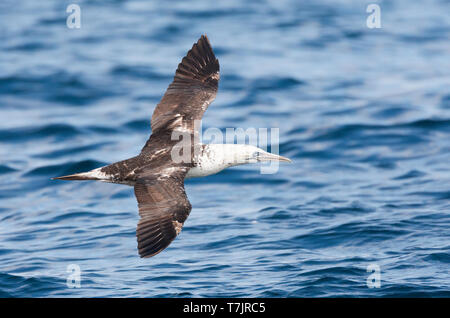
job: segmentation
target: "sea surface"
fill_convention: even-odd
[[[118,1],[67,1],[1,0],[0,9],[0,297],[450,297],[450,1],[281,1]],[[150,117],[185,53],[203,33],[207,34],[222,67],[218,96],[204,116],[203,129],[252,128],[279,128],[279,139],[271,145],[294,162],[281,164],[275,174],[261,174],[260,165],[235,167],[213,176],[186,182],[186,190],[193,208],[180,236],[163,252],[150,259],[138,258],[135,230],[139,215],[132,187],[96,182],[55,182],[52,177],[89,170],[139,154],[150,133]],[[81,28],[68,28],[66,8],[73,2],[81,7]],[[366,8],[371,2],[380,5],[381,28],[368,28]]]

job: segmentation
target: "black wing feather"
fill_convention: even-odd
[[[194,134],[193,121],[201,119],[205,111],[209,105],[214,99],[218,89],[219,73],[220,67],[208,39],[206,35],[202,35],[198,42],[194,44],[192,48],[182,60],[177,69],[173,81],[169,86],[163,97],[155,109],[151,119],[152,133],[155,134],[162,130],[173,129],[180,126],[186,129],[191,129]],[[173,123],[176,118],[176,125],[168,125],[168,123]]]
[[[135,194],[137,199],[141,218],[138,224],[136,234],[137,234],[138,250],[141,257],[150,257],[155,255],[162,251],[173,241],[180,231],[191,210],[191,206],[187,198],[184,188],[184,178],[186,171],[184,168],[177,168],[170,176],[158,174],[154,175],[147,173],[136,181],[134,188]]]

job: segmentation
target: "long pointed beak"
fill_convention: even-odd
[[[260,155],[258,158],[259,161],[275,161],[292,162],[289,158],[285,157],[275,154],[270,153],[267,153]]]

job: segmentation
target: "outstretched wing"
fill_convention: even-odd
[[[201,120],[202,116],[209,105],[214,99],[218,90],[219,72],[219,63],[214,54],[212,48],[206,35],[202,35],[192,48],[182,60],[177,69],[173,81],[169,86],[163,97],[155,109],[151,119],[152,135],[157,134],[164,130],[172,130],[177,128],[181,128],[186,132],[194,134],[194,120]]]
[[[137,226],[137,232],[138,250],[141,257],[150,257],[156,255],[167,247],[181,231],[183,225],[191,210],[191,206],[187,198],[184,188],[184,178],[187,171],[186,168],[169,166],[160,168],[158,174],[144,173],[137,180],[134,187],[135,195],[137,199],[141,218]]]
[[[172,139],[172,131],[178,130],[195,138],[196,133],[194,124],[196,120],[200,120],[208,106],[214,99],[217,93],[219,77],[219,63],[206,36],[202,35],[178,66],[174,78],[154,112],[151,119],[152,135],[142,150],[145,155],[138,158],[151,158],[148,165],[135,171],[136,180],[134,188],[139,207],[140,220],[137,227],[138,250],[141,257],[150,257],[157,254],[167,247],[181,231],[183,225],[191,210],[191,206],[186,196],[184,188],[184,178],[192,163],[188,162],[174,163],[171,157],[171,151],[177,141]]]

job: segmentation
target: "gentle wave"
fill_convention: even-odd
[[[365,5],[354,1],[337,6],[327,1],[277,3],[230,2],[212,9],[206,0],[193,7],[181,3],[148,5],[136,0],[82,4],[83,22],[81,29],[66,29],[65,3],[55,1],[36,10],[35,2],[27,0],[18,11],[10,1],[0,6],[0,29],[5,40],[0,42],[0,119],[0,297],[450,297],[449,262],[450,137],[449,48],[449,29],[441,23],[448,20],[447,5],[440,1],[415,2],[399,1],[383,17],[382,30],[365,28]],[[193,208],[180,235],[165,251],[150,259],[138,258],[135,233],[139,211],[132,187],[96,182],[62,182],[51,178],[97,168],[138,154],[151,131],[151,114],[174,75],[175,69],[188,49],[201,33],[207,33],[222,67],[218,96],[205,114],[203,128],[279,128],[279,140],[272,141],[282,155],[294,161],[280,164],[275,174],[262,174],[259,165],[230,168],[217,175],[186,181],[186,191]],[[68,266],[74,264],[81,268],[81,288],[67,288]],[[369,265],[378,265],[381,273],[381,288],[368,288]]]

